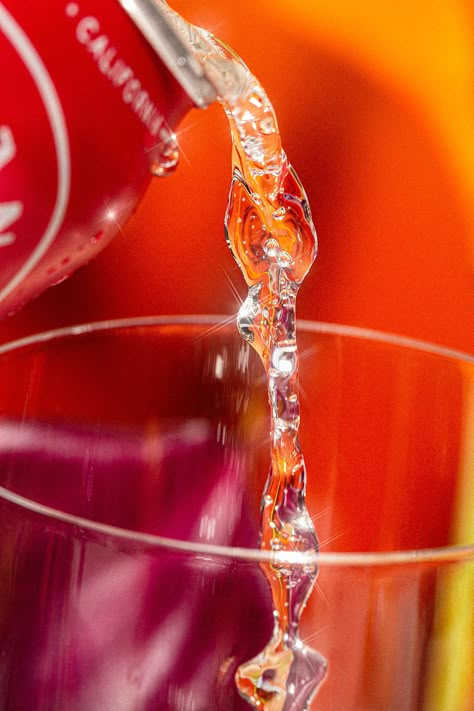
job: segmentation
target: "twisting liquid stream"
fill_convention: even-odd
[[[310,556],[318,551],[318,539],[306,506],[306,470],[299,440],[298,358],[295,311],[297,293],[317,254],[317,238],[305,192],[283,149],[274,110],[263,88],[239,58],[209,34],[185,24],[181,28],[192,41],[208,74],[219,89],[220,99],[230,123],[233,146],[233,174],[225,220],[227,241],[250,290],[238,313],[238,327],[241,334],[258,352],[266,371],[271,412],[271,465],[261,504],[261,549],[275,552],[271,562],[261,564],[271,587],[274,610],[274,630],[268,645],[257,657],[240,666],[236,675],[237,687],[253,708],[263,711],[305,711],[324,678],[327,664],[323,657],[300,640],[298,630],[300,616],[315,584],[318,572]],[[308,564],[290,565],[284,554],[297,552],[308,559]]]
[[[316,255],[317,240],[306,195],[282,148],[274,110],[260,84],[248,73],[246,87],[231,102],[223,101],[230,123],[233,141],[233,176],[226,215],[226,232],[229,245],[249,287],[249,293],[238,314],[239,330],[258,352],[266,371],[271,412],[271,466],[262,500],[261,517],[261,547],[265,550],[311,553],[318,550],[317,536],[305,505],[306,481],[305,464],[299,441],[298,358],[295,325],[296,294]],[[262,654],[239,668],[236,679],[239,690],[256,709],[295,711],[306,708],[325,675],[326,663],[319,654],[302,643],[298,634],[299,618],[316,581],[317,570],[314,565],[289,566],[282,555],[280,564],[277,559],[262,566],[272,589],[275,619],[273,636]]]
[[[273,636],[262,653],[239,668],[236,679],[239,690],[255,709],[298,711],[306,708],[325,675],[326,662],[318,653],[302,643],[298,634],[299,618],[316,581],[317,570],[314,565],[289,566],[285,559],[284,552],[316,553],[318,549],[318,540],[305,504],[306,482],[305,464],[299,441],[298,358],[295,325],[295,308],[298,289],[316,257],[317,240],[305,192],[283,151],[274,110],[261,85],[239,61],[227,53],[226,60],[236,65],[241,79],[238,92],[221,98],[229,120],[233,142],[233,175],[225,221],[227,241],[249,287],[248,295],[239,312],[238,325],[241,334],[258,352],[266,371],[271,412],[271,466],[262,500],[261,515],[261,549],[283,553],[280,564],[277,558],[262,566],[271,586],[275,617]]]

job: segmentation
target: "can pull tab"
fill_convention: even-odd
[[[218,92],[199,59],[194,47],[199,41],[196,29],[182,18],[168,6],[164,0],[117,0],[167,67],[196,105],[203,109],[216,100]]]

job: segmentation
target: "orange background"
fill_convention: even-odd
[[[172,5],[190,20],[212,30],[239,52],[265,86],[277,110],[285,148],[306,187],[320,239],[320,256],[300,292],[299,316],[360,325],[407,334],[474,352],[473,306],[474,296],[474,12],[471,0],[389,0],[385,2],[287,0],[176,0]],[[203,312],[234,313],[237,309],[236,291],[243,296],[243,281],[226,247],[223,234],[223,218],[230,175],[230,146],[225,119],[218,106],[205,111],[192,111],[179,131],[183,160],[174,176],[153,182],[137,212],[112,244],[92,263],[0,325],[0,340],[63,324],[135,314]]]

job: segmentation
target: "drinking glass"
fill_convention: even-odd
[[[42,334],[0,348],[0,708],[5,711],[240,711],[251,708],[237,692],[234,677],[239,665],[259,654],[271,636],[274,619],[266,565],[274,553],[259,551],[259,504],[269,465],[269,412],[263,369],[255,353],[224,317],[162,317],[91,324]],[[327,676],[310,705],[311,711],[473,711],[474,701],[474,361],[472,357],[405,338],[337,325],[299,322],[301,438],[308,471],[307,502],[322,548],[311,563],[318,566],[318,579],[300,622],[300,637],[327,659]],[[297,553],[288,555],[287,566],[308,565]]]

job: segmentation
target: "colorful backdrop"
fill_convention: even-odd
[[[474,352],[473,304],[474,298],[474,8],[470,0],[407,0],[386,2],[341,0],[326,2],[307,0],[239,0],[176,0],[173,6],[192,21],[213,30],[239,52],[264,84],[276,107],[286,150],[307,189],[320,239],[320,255],[300,294],[299,316],[360,325],[416,336]],[[95,261],[0,325],[0,340],[44,328],[87,320],[138,314],[202,312],[234,313],[244,292],[243,281],[228,252],[223,235],[223,218],[230,175],[230,146],[225,120],[219,107],[192,112],[181,127],[182,162],[174,176],[153,182],[134,217],[106,250]]]

